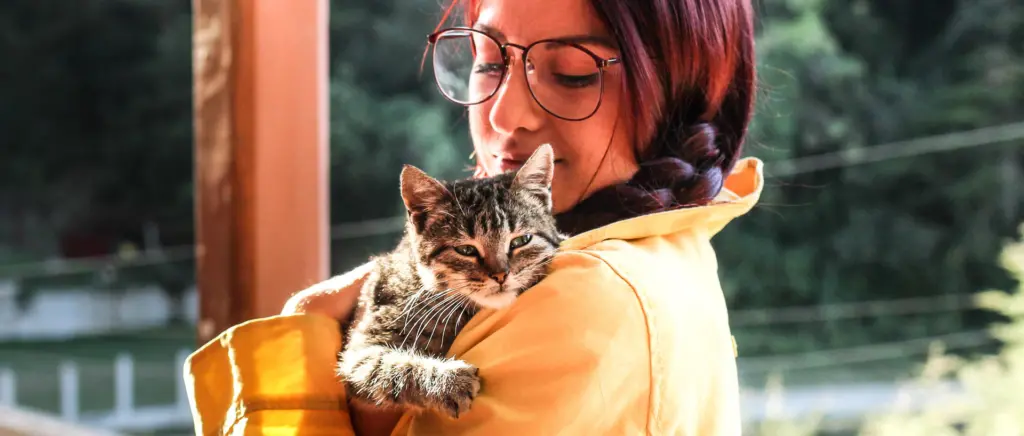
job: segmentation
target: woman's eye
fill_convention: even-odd
[[[575,75],[554,74],[559,85],[568,88],[585,88],[597,84],[599,80],[599,74]]]
[[[474,256],[478,253],[475,247],[471,245],[462,245],[454,247],[454,251],[461,255],[466,256]]]
[[[510,249],[516,249],[521,247],[527,244],[531,241],[533,235],[527,234],[515,238],[511,241],[510,245]]]
[[[474,71],[475,74],[479,74],[500,75],[504,67],[503,64],[497,63],[480,63],[475,66]]]

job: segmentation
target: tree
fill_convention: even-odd
[[[139,238],[144,223],[157,222],[180,228],[183,221],[190,228],[191,195],[188,189],[191,174],[190,15],[188,1],[156,2],[133,0],[84,0],[71,3],[51,0],[18,0],[5,2],[0,17],[0,53],[7,68],[0,70],[5,84],[0,91],[0,128],[4,133],[0,164],[0,200],[5,214],[14,224],[5,232],[35,258],[58,253],[61,236],[70,232],[113,233],[104,251],[113,251],[120,239]]]
[[[872,145],[1024,119],[1024,108],[1006,99],[1024,94],[1020,61],[1021,6],[1012,1],[994,0],[983,4],[942,1],[926,8],[906,7],[883,1],[776,0],[762,3],[758,41],[761,77],[764,87],[747,150],[767,160],[768,185],[760,208],[728,228],[716,241],[724,271],[723,280],[733,308],[808,305],[934,295],[960,295],[977,288],[1005,284],[1009,278],[988,263],[1020,218],[1024,196],[1019,189],[1024,141],[820,171],[772,179],[774,161],[851,149],[869,150]],[[810,330],[804,325],[774,328],[770,334],[801,338],[780,347],[753,338],[763,332],[749,332],[748,354],[845,345],[943,333],[987,321],[981,313],[953,313],[930,317],[827,322]]]
[[[903,408],[869,418],[863,429],[864,435],[897,435],[901,436],[962,435],[1008,436],[1024,434],[1024,226],[1020,226],[1020,241],[1007,245],[1001,257],[1001,265],[1019,281],[1014,291],[987,291],[977,295],[978,304],[1005,317],[1006,321],[991,327],[992,334],[1003,343],[1002,350],[997,354],[969,360],[946,354],[939,347],[929,360],[916,384],[940,392],[945,385],[945,400],[929,403],[922,411]],[[949,387],[961,387],[963,392],[957,392]]]

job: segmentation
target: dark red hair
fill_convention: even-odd
[[[640,170],[630,181],[598,191],[558,218],[567,233],[576,233],[630,217],[677,208],[707,204],[720,192],[726,177],[740,156],[753,108],[756,82],[753,13],[750,0],[590,0],[592,7],[618,42],[625,71],[624,80],[635,119],[635,147]],[[466,23],[474,23],[477,13],[477,0],[455,0],[444,15],[443,23],[457,7],[462,4]]]

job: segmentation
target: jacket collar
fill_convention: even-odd
[[[679,209],[640,216],[620,221],[576,235],[564,241],[559,248],[565,250],[582,249],[602,241],[612,239],[628,240],[669,234],[689,230],[705,233],[709,238],[719,232],[732,220],[749,212],[757,202],[763,189],[763,162],[756,158],[744,158],[737,163],[725,182],[722,190],[711,203],[703,206]]]

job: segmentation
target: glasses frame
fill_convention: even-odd
[[[529,51],[535,46],[545,43],[555,43],[576,48],[587,54],[593,59],[598,70],[599,88],[599,94],[597,102],[593,110],[588,114],[579,118],[568,118],[553,112],[540,102],[528,79],[526,85],[534,101],[546,112],[557,118],[568,121],[581,121],[592,117],[599,109],[603,100],[604,88],[604,74],[607,67],[622,63],[619,57],[603,58],[580,44],[555,38],[539,40],[525,46],[512,43],[502,43],[495,38],[483,31],[467,27],[451,27],[442,29],[428,35],[427,40],[431,44],[432,66],[435,84],[440,92],[447,100],[466,107],[481,104],[491,99],[505,83],[511,69],[512,58],[508,48],[513,47],[519,49],[522,53],[520,57],[524,75],[528,74],[526,68]],[[477,102],[471,103],[456,101],[445,92],[438,80],[436,57],[437,43],[446,33],[470,33],[480,35],[491,40],[499,47],[503,62],[502,74],[497,85],[489,95]]]

